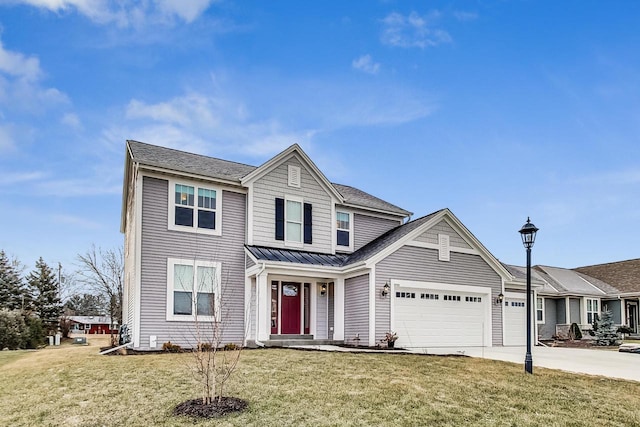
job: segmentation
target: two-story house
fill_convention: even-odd
[[[222,322],[225,342],[248,345],[268,345],[292,339],[318,343],[332,342],[376,346],[389,330],[398,333],[398,346],[428,348],[525,344],[525,280],[522,268],[501,264],[447,208],[410,221],[410,212],[356,188],[330,182],[300,147],[294,145],[257,167],[128,140],[126,150],[121,231],[125,233],[125,268],[124,323],[128,326],[135,350],[159,350],[167,340],[188,348],[196,345],[195,322]],[[540,269],[535,276],[536,324],[544,335],[552,335],[558,323],[587,322],[597,296],[599,303],[615,292],[586,284],[570,275],[551,271],[566,287],[551,282],[549,271]],[[574,299],[584,306],[581,312],[574,307]]]

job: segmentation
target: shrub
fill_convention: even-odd
[[[595,340],[598,345],[607,346],[614,345],[619,342],[620,338],[618,334],[617,330],[614,324],[612,312],[608,310],[603,311],[600,319],[596,321],[598,327],[595,333]]]
[[[7,348],[11,350],[22,348],[25,340],[25,336],[27,333],[27,327],[23,316],[21,312],[17,310],[0,310],[0,350]]]
[[[23,348],[34,349],[44,345],[44,330],[42,320],[39,318],[30,316],[26,316],[25,319],[26,330],[23,339]]]
[[[183,351],[181,346],[176,344],[172,344],[170,341],[163,343],[162,349],[163,351],[173,353],[179,353]]]
[[[226,351],[230,351],[239,350],[240,348],[239,346],[234,343],[227,343],[226,345],[225,343],[224,350]]]
[[[617,332],[623,334],[630,334],[634,332],[634,330],[628,326],[627,325],[623,325],[619,327],[618,326]]]
[[[569,339],[574,340],[581,340],[582,338],[582,333],[577,323],[572,323],[569,330]]]

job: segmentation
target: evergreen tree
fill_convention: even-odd
[[[82,294],[77,294],[70,297],[64,305],[65,311],[71,315],[96,316],[104,315],[109,312],[103,296],[86,293]]]
[[[614,345],[620,339],[617,332],[617,329],[614,324],[612,312],[609,309],[602,312],[601,318],[594,322],[595,336],[595,342],[599,345],[605,346]]]
[[[17,310],[27,308],[30,302],[30,296],[24,286],[17,267],[17,262],[9,260],[4,251],[0,250],[0,309]]]
[[[41,320],[46,332],[51,333],[56,330],[62,310],[62,305],[59,296],[58,282],[52,270],[44,261],[41,257],[36,263],[35,269],[27,276],[27,281],[34,294],[34,310]]]

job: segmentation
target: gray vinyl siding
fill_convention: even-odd
[[[320,286],[319,284],[317,289],[316,312],[316,339],[328,339],[328,293],[325,293],[325,295],[320,295]]]
[[[438,244],[438,234],[444,234],[449,236],[450,246],[453,247],[471,249],[471,247],[449,224],[443,220],[441,221],[419,236],[415,240],[420,242],[427,243]]]
[[[247,255],[245,254],[246,259],[245,262],[245,266],[247,270],[255,265],[256,265],[254,261]]]
[[[545,323],[541,324],[538,324],[538,335],[539,339],[546,340],[551,339],[556,332],[555,328],[557,321],[556,315],[557,309],[557,300],[549,298],[544,298],[544,317]]]
[[[447,284],[477,286],[491,288],[491,301],[495,300],[502,290],[502,279],[480,256],[475,255],[451,252],[449,262],[438,261],[438,251],[433,249],[404,246],[383,260],[376,264],[376,341],[382,339],[385,331],[389,330],[390,324],[390,298],[381,298],[381,291],[386,281],[394,279],[433,282]],[[502,345],[502,310],[500,306],[491,303],[492,339],[493,345]]]
[[[609,309],[612,313],[614,324],[618,325],[622,324],[621,315],[621,301],[617,299],[613,300],[601,300],[602,311]]]
[[[335,323],[334,318],[335,309],[334,308],[334,282],[328,284],[328,338],[333,340]]]
[[[557,324],[565,324],[567,323],[566,314],[566,301],[563,297],[563,299],[558,299],[556,302],[556,320]]]
[[[320,184],[300,162],[296,157],[292,156],[289,160],[284,162],[268,174],[255,181],[253,185],[253,244],[281,248],[286,248],[284,241],[275,240],[275,198],[283,198],[288,195],[303,198],[304,202],[312,204],[312,219],[313,223],[312,230],[313,244],[304,244],[304,250],[325,253],[332,253],[331,223],[332,201],[331,197]],[[299,166],[301,171],[301,184],[300,188],[288,186],[288,165]]]
[[[133,339],[132,333],[136,327],[135,323],[136,297],[136,288],[138,284],[138,279],[136,276],[136,233],[137,231],[135,215],[136,208],[135,201],[135,179],[133,179],[129,185],[129,194],[127,202],[125,232],[125,252],[124,256],[125,268],[125,286],[123,292],[123,324],[127,325],[129,329],[131,338]]]
[[[356,344],[355,338],[357,335],[360,339],[358,344],[364,346],[368,346],[369,332],[369,275],[367,274],[345,280],[344,329],[344,338],[346,344]]]
[[[224,342],[242,343],[244,339],[244,266],[245,219],[246,205],[245,195],[223,190],[222,205],[222,236],[214,236],[195,233],[168,230],[168,181],[149,177],[144,177],[142,203],[142,263],[140,307],[140,349],[149,349],[149,336],[153,335],[157,336],[157,347],[168,341],[186,347],[192,347],[195,343],[194,322],[166,321],[167,305],[167,258],[177,258],[221,262],[221,313]]]
[[[576,298],[570,298],[569,309],[570,307],[570,322],[568,323],[576,323],[580,325],[581,324],[580,307],[580,300]]]
[[[400,225],[400,221],[371,216],[355,213],[353,216],[354,248],[354,252],[368,243],[390,230]]]

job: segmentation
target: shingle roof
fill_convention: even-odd
[[[613,286],[623,293],[640,292],[640,259],[633,259],[624,261],[595,265],[576,268],[574,270],[592,277],[596,278]]]
[[[127,143],[131,152],[133,161],[146,165],[181,172],[190,173],[207,177],[240,183],[241,178],[254,171],[258,167],[221,159],[135,141],[129,139]],[[351,205],[409,216],[410,212],[376,197],[356,188],[339,184],[332,184],[341,195],[345,198],[345,202]]]
[[[541,266],[534,267],[542,277],[549,282],[560,292],[574,294],[579,294],[599,296],[606,294],[616,293],[616,289],[603,282],[569,269],[555,267]]]
[[[434,217],[440,210],[431,214],[398,226],[377,238],[363,247],[349,255],[339,254],[334,255],[330,254],[323,254],[305,251],[281,249],[258,246],[251,246],[247,245],[246,247],[254,257],[260,261],[266,261],[289,262],[310,265],[317,265],[337,267],[347,266],[358,262],[365,261],[399,240]]]

